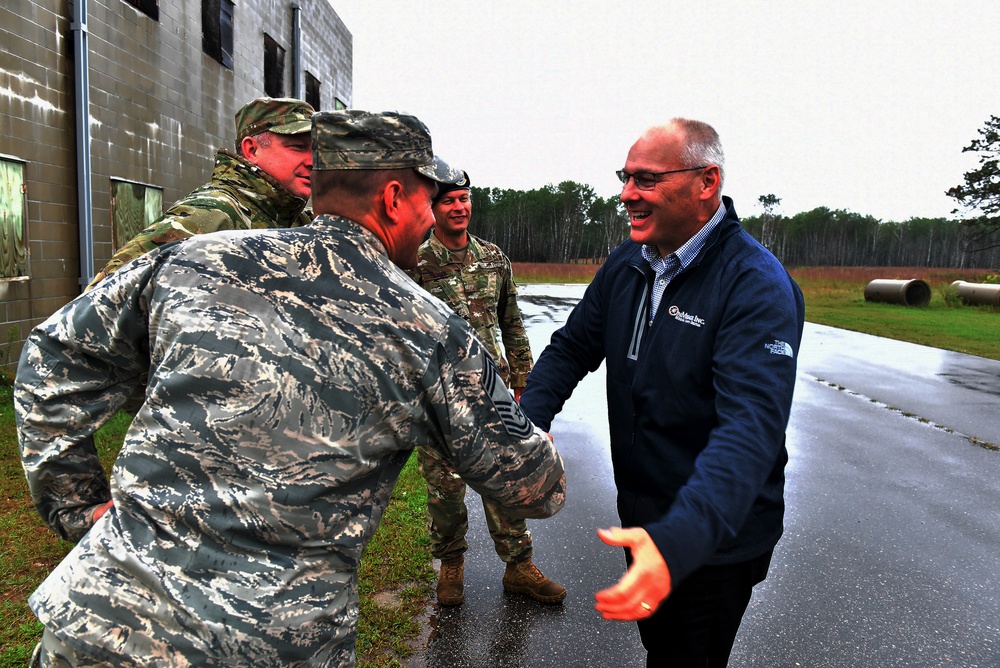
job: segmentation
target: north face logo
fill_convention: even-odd
[[[789,343],[779,340],[775,340],[774,343],[764,344],[764,347],[772,354],[781,355],[785,355],[790,357],[794,357],[793,350]]]

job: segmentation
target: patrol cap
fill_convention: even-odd
[[[263,97],[254,100],[242,107],[235,115],[237,143],[247,136],[253,136],[265,131],[288,135],[298,134],[311,131],[311,118],[315,112],[309,103],[293,98],[275,98]]]
[[[444,195],[450,192],[458,190],[469,190],[471,187],[471,183],[466,172],[462,170],[462,178],[458,182],[451,184],[443,184],[439,186],[438,192],[433,201],[436,204]]]
[[[386,170],[411,168],[440,184],[455,184],[463,178],[463,172],[452,167],[433,154],[430,133],[426,126],[414,116],[397,112],[376,113],[354,109],[316,113],[313,117],[313,170]]]

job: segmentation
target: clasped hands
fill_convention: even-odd
[[[110,500],[98,506],[97,506],[94,512],[93,521],[95,522],[103,516],[107,512],[112,508],[114,504],[113,500]]]
[[[671,592],[671,577],[667,565],[646,529],[613,527],[609,529],[597,529],[598,536],[608,545],[627,547],[631,551],[632,562],[624,576],[613,586],[596,593],[596,609],[605,619],[623,621],[636,621],[650,617]]]

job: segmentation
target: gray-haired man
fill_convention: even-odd
[[[303,101],[290,98],[264,98],[254,99],[235,113],[236,153],[220,148],[217,153],[211,180],[178,200],[158,219],[118,249],[104,268],[89,285],[88,289],[122,266],[159,246],[194,235],[226,230],[296,227],[309,224],[312,214],[305,208],[310,192],[312,107]]]
[[[104,481],[90,435],[125,401],[141,374],[150,369],[148,390],[116,463],[111,488],[114,503],[29,600],[45,628],[40,650],[42,665],[61,656],[78,665],[353,666],[357,606],[356,567],[413,446],[438,448],[479,493],[529,517],[555,514],[565,499],[562,461],[545,434],[523,417],[467,323],[417,287],[400,268],[414,265],[418,246],[432,222],[431,202],[438,185],[461,176],[432,154],[429,132],[414,116],[349,111],[317,114],[313,122],[313,202],[320,217],[309,227],[201,235],[157,250],[131,263],[58,312],[30,335],[16,378],[16,405],[23,461],[34,501],[49,525],[57,525],[59,513],[100,502],[96,480]]]

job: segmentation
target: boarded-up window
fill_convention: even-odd
[[[162,190],[158,187],[111,179],[112,242],[113,250],[117,250],[156,220],[162,216]]]
[[[24,182],[24,163],[0,159],[0,278],[13,278],[27,276],[27,242],[25,212],[26,208]]]

